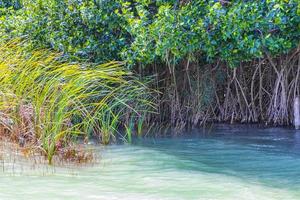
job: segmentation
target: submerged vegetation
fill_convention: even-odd
[[[41,148],[51,162],[51,157],[75,137],[81,136],[85,138],[95,135],[105,144],[115,139],[119,129],[124,133],[119,136],[131,141],[133,135],[143,135],[143,130],[159,126],[170,127],[177,131],[211,122],[250,122],[278,125],[289,125],[293,119],[292,110],[292,103],[295,97],[300,95],[300,7],[299,0],[227,1],[203,0],[114,0],[0,0],[0,34],[3,41],[0,48],[0,74],[1,94],[0,111],[3,126],[15,140]]]

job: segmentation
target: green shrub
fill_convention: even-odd
[[[136,12],[131,6],[123,7],[122,15],[127,19],[128,25],[128,29],[132,36],[133,40],[130,49],[123,51],[124,57],[133,62],[151,63],[158,59],[163,60],[177,59],[185,58],[194,54],[200,55],[209,61],[220,59],[226,61],[233,66],[241,61],[246,61],[256,58],[261,57],[266,53],[276,55],[288,52],[289,50],[298,46],[300,39],[300,23],[299,0],[278,0],[246,1],[242,0],[229,2],[209,1],[187,1],[178,8],[175,3],[165,3],[157,6],[157,13],[152,13],[152,3],[140,3],[135,6]]]
[[[103,62],[114,60],[120,60],[119,53],[124,46],[128,43],[128,35],[121,27],[120,23],[124,23],[121,17],[115,14],[115,10],[119,9],[120,5],[117,1],[107,0],[101,1],[83,0],[23,0],[23,8],[18,12],[14,12],[2,19],[6,25],[2,30],[5,29],[5,33],[11,36],[26,36],[29,40],[34,42],[34,46],[51,48],[63,52],[67,55],[82,59],[89,59],[90,61]]]
[[[0,32],[4,32],[12,36],[25,36],[37,46],[48,47],[64,52],[68,56],[100,62],[125,59],[129,64],[134,65],[138,63],[146,64],[159,60],[176,60],[201,54],[204,59],[208,61],[220,59],[226,61],[231,65],[263,56],[266,52],[275,55],[287,52],[299,44],[300,32],[300,8],[298,0],[276,0],[246,1],[242,0],[229,2],[210,0],[204,1],[196,0],[192,1],[158,0],[138,0],[134,1],[124,0],[22,0],[22,10],[16,11],[6,11],[6,16],[1,18]],[[11,5],[13,1],[7,1],[6,6]]]

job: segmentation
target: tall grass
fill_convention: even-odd
[[[28,51],[25,44],[17,40],[8,42],[0,42],[0,123],[8,132],[7,134],[21,145],[30,145],[42,151],[47,157],[50,164],[53,157],[61,147],[66,145],[73,138],[81,135],[87,138],[92,134],[98,135],[103,143],[107,144],[114,138],[120,126],[127,127],[126,122],[132,119],[137,119],[153,107],[151,101],[147,88],[127,71],[123,68],[121,63],[117,62],[111,62],[107,64],[97,65],[72,63],[68,63],[59,61],[60,55],[46,50]]]

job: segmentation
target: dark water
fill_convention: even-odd
[[[19,174],[12,175],[5,171],[0,174],[0,199],[124,199],[201,199],[205,200],[238,199],[252,200],[285,199],[296,200],[300,199],[300,133],[291,129],[271,128],[265,129],[242,126],[237,127],[227,126],[220,126],[209,131],[195,131],[184,136],[159,138],[137,139],[130,145],[115,145],[104,148],[96,148],[102,156],[100,164],[92,167],[76,169],[71,172],[65,169],[57,168],[50,174],[26,170]]]

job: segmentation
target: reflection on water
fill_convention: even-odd
[[[15,173],[11,174],[11,169],[0,170],[0,200],[17,199],[93,199],[97,200],[124,199],[201,199],[205,200],[238,199],[252,200],[261,199],[266,200],[286,199],[295,200],[300,199],[300,134],[293,130],[281,129],[260,129],[241,127],[218,127],[208,133],[198,132],[188,134],[184,137],[168,138],[159,138],[137,139],[133,145],[116,145],[104,148],[97,148],[102,158],[100,163],[92,167],[73,169],[49,167],[31,170],[25,163],[13,165]]]

